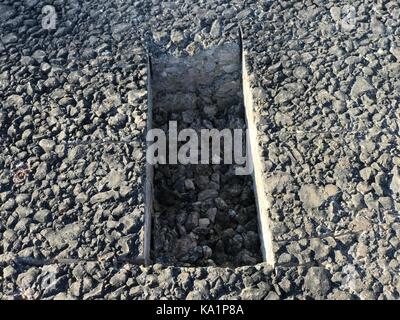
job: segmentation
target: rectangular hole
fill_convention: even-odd
[[[154,189],[152,220],[152,262],[183,266],[238,266],[255,264],[262,261],[261,246],[258,231],[257,211],[251,175],[235,175],[236,165],[223,163],[219,164],[172,164],[168,162],[169,154],[167,151],[167,164],[155,164],[153,181]],[[200,142],[200,129],[229,129],[233,136],[233,129],[246,129],[246,124],[241,79],[242,75],[240,49],[237,44],[229,44],[201,52],[191,57],[180,58],[165,56],[152,60],[152,79],[151,83],[152,99],[153,128],[161,129],[166,134],[167,146],[170,126],[170,121],[176,121],[178,134],[182,129],[194,129]],[[178,151],[185,142],[179,142],[177,146]],[[224,142],[220,148],[223,159]],[[245,148],[245,137],[241,137]]]

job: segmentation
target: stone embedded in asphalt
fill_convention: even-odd
[[[39,146],[47,153],[54,150],[56,143],[55,141],[48,139],[43,139],[39,142]]]
[[[198,199],[199,201],[203,201],[212,198],[216,198],[218,195],[218,191],[213,189],[206,189],[208,190],[201,191],[198,195]]]
[[[302,185],[299,191],[299,196],[301,201],[302,201],[304,208],[309,209],[317,208],[321,206],[324,201],[324,197],[322,192],[321,191],[317,186],[313,185]]]
[[[312,293],[314,298],[318,297],[322,297],[326,295],[331,289],[331,282],[329,278],[328,271],[321,267],[311,267],[308,271],[304,279],[304,285],[305,289]]]
[[[33,217],[34,219],[35,220],[42,223],[46,223],[50,221],[52,216],[50,211],[51,210],[43,209],[36,212]]]
[[[356,99],[365,93],[370,92],[374,90],[374,88],[370,83],[370,81],[362,77],[357,77],[356,80],[353,85],[351,90],[351,94],[352,98]]]
[[[104,202],[113,198],[116,198],[118,194],[117,192],[111,190],[109,191],[103,192],[95,194],[90,200],[91,203],[93,204],[100,203]]]
[[[17,109],[22,107],[24,103],[24,102],[23,98],[19,95],[17,95],[13,94],[15,95],[10,95],[7,99],[5,103],[5,106],[9,108],[13,108]]]
[[[184,37],[183,33],[179,30],[173,30],[170,37],[172,42],[177,45],[178,45],[183,42],[184,38]]]
[[[393,46],[392,48],[391,46],[390,52],[394,55],[398,62],[399,61],[400,63],[400,47],[397,47]]]
[[[392,171],[392,178],[390,184],[390,188],[394,194],[400,194],[400,168],[395,166]]]
[[[46,234],[44,236],[49,242],[51,246],[56,248],[65,245],[70,246],[75,244],[83,229],[84,229],[83,226],[79,223],[78,222],[74,223],[65,225],[62,229],[55,231],[50,231]]]
[[[221,34],[221,24],[219,20],[215,20],[212,24],[211,27],[210,34],[212,38],[218,38]]]

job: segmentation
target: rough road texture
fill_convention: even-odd
[[[41,7],[37,1],[30,1],[22,5],[14,2],[12,6],[3,5],[2,11],[10,16],[2,27],[2,78],[1,138],[2,144],[1,161],[1,196],[2,252],[7,253],[11,252],[23,257],[45,261],[62,258],[96,259],[102,256],[113,254],[133,260],[141,260],[143,253],[143,237],[145,161],[144,132],[146,124],[146,58],[139,39],[125,36],[122,44],[119,40],[123,29],[133,29],[135,25],[95,26],[102,11],[93,4],[80,6],[76,2],[54,3],[63,12],[55,33],[49,33],[38,25]]]
[[[400,295],[399,263],[400,211],[399,102],[400,79],[399,3],[395,1],[353,1],[355,21],[343,20],[343,9],[349,4],[345,1],[248,1],[204,1],[197,5],[187,1],[161,2],[47,1],[56,7],[58,14],[56,30],[50,32],[41,28],[42,4],[37,0],[6,1],[0,5],[0,149],[0,298],[121,298],[220,299],[224,298],[259,299],[311,298],[398,299]],[[253,96],[265,187],[270,208],[266,214],[271,224],[276,264],[274,268],[261,264],[237,269],[217,268],[176,268],[159,265],[139,267],[123,261],[140,257],[144,207],[145,139],[147,92],[146,48],[154,55],[165,53],[177,56],[191,55],[207,47],[239,41],[238,24],[242,27],[246,60]],[[134,218],[125,220],[128,212]]]

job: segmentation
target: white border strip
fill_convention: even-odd
[[[246,66],[246,55],[242,48],[242,80],[244,103],[247,126],[249,130],[249,138],[250,148],[248,148],[250,154],[249,157],[253,164],[254,168],[252,175],[255,192],[259,230],[263,260],[273,267],[275,264],[275,258],[273,250],[273,240],[271,229],[271,223],[268,215],[268,211],[271,206],[267,201],[265,195],[264,183],[262,175],[262,170],[259,146],[257,142],[257,128],[255,127],[254,106],[254,102],[249,79],[249,75]]]
[[[153,166],[146,161],[146,169],[145,192],[145,201],[144,242],[144,248],[143,257],[145,266],[151,263],[150,255],[151,239],[151,220],[153,212],[153,182],[154,170]],[[148,108],[147,113],[147,131],[152,129],[153,113],[153,100],[151,85],[151,59],[148,55],[147,71],[148,69],[147,92],[147,103]],[[146,153],[149,147],[146,146]]]

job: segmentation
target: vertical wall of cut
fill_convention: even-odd
[[[249,134],[250,148],[249,148],[251,160],[253,163],[254,169],[252,174],[253,178],[256,199],[259,227],[259,233],[261,240],[261,248],[264,261],[273,266],[275,263],[275,258],[273,250],[273,240],[271,229],[271,223],[268,217],[268,212],[270,205],[267,201],[262,174],[260,153],[257,136],[256,120],[255,115],[255,106],[249,72],[246,63],[246,55],[243,49],[242,51],[242,80],[244,101],[247,126],[249,130]]]
[[[147,266],[150,262],[151,233],[151,219],[153,211],[153,196],[154,192],[153,189],[154,170],[153,166],[146,161],[146,171],[145,194],[145,215],[144,238],[144,254],[143,261]],[[147,130],[151,130],[153,122],[153,106],[152,81],[152,72],[151,59],[148,55],[147,64],[148,75],[147,82],[148,105],[147,122]]]

